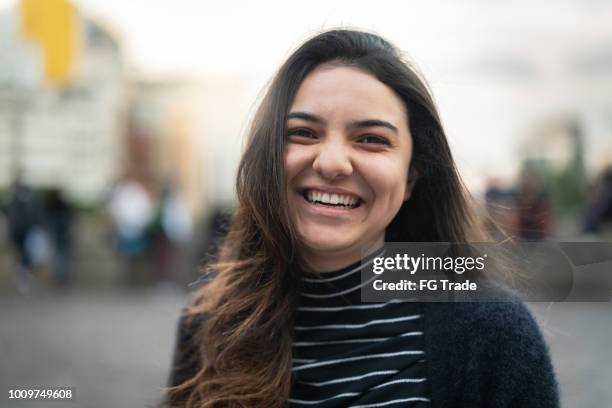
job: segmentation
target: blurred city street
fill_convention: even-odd
[[[75,290],[59,295],[49,292],[26,298],[4,294],[0,298],[0,316],[2,359],[0,374],[0,387],[3,393],[0,407],[12,407],[140,407],[151,406],[157,402],[167,378],[178,315],[186,297],[177,291],[142,291],[108,292]],[[72,403],[26,401],[20,403],[7,400],[7,390],[13,388],[38,388],[56,386],[74,387],[76,397]]]
[[[167,378],[178,315],[187,298],[179,291],[157,289],[144,291],[101,291],[73,290],[60,296],[52,292],[45,292],[29,298],[5,294],[0,299],[0,308],[5,312],[0,315],[0,343],[4,353],[0,381],[0,389],[45,386],[73,386],[78,397],[72,404],[13,403],[3,400],[1,407],[39,407],[51,406],[82,407],[139,407],[150,406],[156,402]],[[563,407],[602,408],[602,402],[612,400],[612,373],[609,367],[611,357],[610,342],[612,338],[612,305],[608,303],[539,303],[531,305],[549,345],[560,386]]]

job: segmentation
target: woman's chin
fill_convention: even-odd
[[[313,253],[329,254],[345,252],[355,246],[355,243],[345,238],[335,238],[330,236],[324,237],[319,237],[314,237],[310,238],[306,237],[302,237],[301,241],[305,251]]]
[[[299,234],[299,239],[303,251],[314,255],[319,254],[331,256],[347,256],[353,257],[353,253],[365,251],[372,247],[379,247],[384,241],[384,233],[371,236],[358,229],[332,227],[322,228],[319,227],[306,230]]]

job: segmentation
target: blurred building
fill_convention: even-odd
[[[235,76],[205,75],[201,77],[158,77],[140,75],[129,80],[128,103],[129,107],[125,171],[154,191],[164,183],[170,182],[188,204],[195,216],[203,215],[218,208],[231,206],[235,198],[235,178],[252,101],[245,79]]]
[[[69,193],[72,198],[85,204],[96,202],[117,176],[122,152],[122,117],[125,111],[124,74],[121,52],[118,42],[108,30],[84,16],[68,2],[61,0],[22,0],[19,6],[0,15],[0,189],[5,188],[19,175],[32,186],[42,188],[58,187]]]
[[[81,204],[98,204],[113,183],[125,175],[140,180],[155,197],[163,184],[171,183],[196,216],[209,208],[228,205],[233,201],[235,171],[242,147],[241,140],[252,99],[243,80],[233,76],[175,77],[147,75],[126,68],[119,41],[108,29],[84,15],[65,0],[22,0],[21,5],[0,15],[0,190],[6,188],[18,175],[35,188],[59,187]],[[49,4],[56,4],[61,12],[49,11]],[[53,18],[64,19],[53,27],[49,25]],[[58,30],[60,22],[73,28]],[[28,6],[33,16],[25,17]],[[60,50],[52,49],[61,43]]]
[[[171,185],[188,204],[193,214],[197,214],[201,210],[205,193],[203,153],[198,130],[198,120],[194,106],[199,103],[200,98],[198,85],[190,80],[175,80],[167,78],[150,78],[140,77],[131,79],[128,88],[128,100],[129,108],[126,135],[126,152],[123,167],[128,175],[143,184],[153,195],[157,195],[163,186]]]

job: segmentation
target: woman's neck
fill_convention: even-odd
[[[340,270],[356,263],[379,249],[383,246],[384,242],[377,242],[377,243],[359,248],[351,248],[341,251],[336,250],[324,251],[319,250],[315,251],[305,248],[301,249],[302,258],[305,264],[306,269],[313,272],[320,273],[331,272]]]

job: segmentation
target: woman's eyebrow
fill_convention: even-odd
[[[378,119],[368,119],[366,120],[357,121],[349,123],[348,127],[355,128],[379,127],[383,127],[387,128],[391,130],[397,134],[398,132],[398,128],[392,124],[390,122]]]
[[[346,127],[353,128],[382,127],[388,128],[398,135],[398,128],[389,122],[384,120],[378,119],[365,119],[367,120],[362,120],[351,122]],[[319,124],[325,124],[325,120],[318,116],[310,113],[298,111],[296,112],[292,112],[287,115],[287,120],[294,119],[299,119],[308,121]]]
[[[305,112],[298,111],[296,112],[292,112],[287,115],[287,120],[294,119],[300,119],[320,124],[324,124],[325,122],[323,119],[316,115]]]

